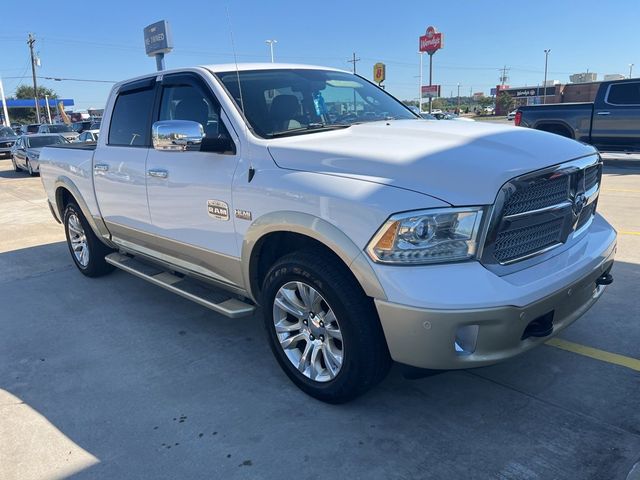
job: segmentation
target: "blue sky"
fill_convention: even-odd
[[[442,95],[449,96],[461,83],[461,92],[489,91],[498,81],[500,67],[508,66],[511,86],[534,85],[543,80],[544,49],[551,48],[548,78],[568,82],[568,74],[585,71],[628,74],[628,64],[634,63],[640,76],[640,54],[637,21],[640,16],[640,3],[629,0],[599,1],[540,0],[533,2],[468,0],[387,2],[351,0],[314,2],[298,1],[201,0],[177,1],[116,0],[89,2],[46,2],[34,0],[27,9],[25,2],[4,2],[2,13],[5,20],[0,36],[0,74],[4,80],[6,93],[11,96],[19,82],[31,84],[27,40],[28,31],[35,34],[42,65],[37,71],[40,76],[104,80],[119,80],[155,70],[155,61],[144,54],[142,27],[164,18],[171,23],[176,48],[166,58],[168,68],[200,64],[230,62],[233,58],[225,6],[229,9],[239,61],[269,61],[269,54],[265,39],[278,39],[275,49],[276,61],[318,64],[351,69],[347,60],[354,51],[361,60],[357,65],[358,71],[371,79],[373,64],[381,60],[387,64],[387,90],[402,99],[417,97],[419,68],[418,39],[431,24],[445,34],[445,48],[434,55],[434,83],[442,84]],[[78,108],[103,107],[111,84],[40,80],[41,84],[55,89],[61,97],[74,98]],[[428,74],[427,59],[425,55],[425,83]]]

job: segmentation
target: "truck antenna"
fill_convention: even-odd
[[[236,77],[238,86],[240,103],[240,108],[243,116],[245,116],[244,121],[244,126],[245,134],[248,138],[248,126],[245,111],[242,90],[242,86],[241,84],[237,56],[234,39],[230,13],[228,6],[226,2],[225,7],[229,28],[230,37],[235,66],[236,68]],[[255,174],[255,169],[249,157],[248,182],[251,182]]]

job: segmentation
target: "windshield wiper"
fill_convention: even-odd
[[[302,134],[311,132],[332,130],[348,128],[352,124],[335,124],[315,123],[311,123],[306,126],[272,133],[270,135],[271,138],[293,135]]]

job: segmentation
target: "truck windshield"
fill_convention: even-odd
[[[348,127],[353,124],[386,120],[413,119],[418,118],[401,103],[385,92],[367,81],[355,75],[337,71],[305,69],[275,69],[271,70],[234,71],[217,73],[218,77],[232,96],[239,108],[244,104],[244,114],[254,132],[265,139]],[[239,82],[241,86],[242,103],[240,99]]]

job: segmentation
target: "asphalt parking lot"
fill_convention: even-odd
[[[0,479],[101,478],[205,479],[286,478],[447,479],[640,479],[640,421],[640,165],[606,166],[599,208],[620,233],[614,284],[585,316],[562,334],[561,339],[501,365],[469,371],[450,372],[417,380],[405,380],[396,368],[380,386],[351,404],[333,407],[313,400],[295,388],[278,367],[269,350],[258,318],[230,320],[121,271],[99,279],[87,279],[74,268],[60,227],[50,216],[39,179],[11,171],[10,160],[0,160]]]

